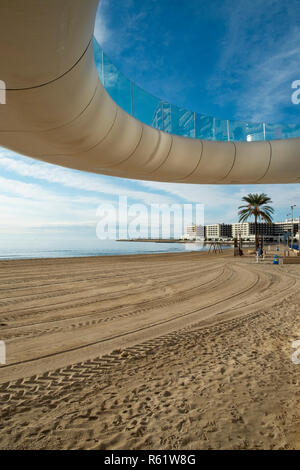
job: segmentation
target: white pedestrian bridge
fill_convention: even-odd
[[[90,172],[137,179],[188,183],[219,184],[282,183],[295,183],[300,181],[300,126],[278,126],[261,123],[246,123],[222,120],[181,109],[152,97],[118,74],[106,57],[93,37],[98,0],[0,0],[0,92],[6,94],[5,104],[0,104],[0,145],[24,155],[58,165]],[[112,69],[115,73],[113,83],[108,78],[112,76]]]

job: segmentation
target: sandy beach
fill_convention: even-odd
[[[234,258],[230,249],[222,254],[210,254],[203,252],[82,258],[0,261],[0,340],[5,341],[7,350],[6,366],[0,366],[0,449],[300,449],[300,366],[292,362],[292,342],[300,338],[300,265],[272,265],[270,257],[257,265],[251,257]]]

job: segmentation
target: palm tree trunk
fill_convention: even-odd
[[[257,215],[255,214],[255,239],[256,251],[258,248],[258,240],[257,225]]]

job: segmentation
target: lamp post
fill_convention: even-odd
[[[286,229],[288,230],[284,233],[287,233],[287,238],[286,242],[287,240],[287,246],[289,250],[289,232],[288,228]],[[289,216],[292,214],[289,213],[285,216],[287,217],[286,222],[287,220],[286,228],[287,226],[288,227]]]
[[[292,240],[293,242],[294,234],[294,222],[293,224],[294,217],[293,215],[294,209],[296,206],[297,205],[292,205],[289,207],[291,207],[292,223]]]

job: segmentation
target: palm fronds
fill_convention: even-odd
[[[238,207],[239,222],[246,222],[249,218],[254,217],[255,231],[255,235],[256,247],[258,247],[257,225],[257,221],[261,220],[267,223],[272,223],[274,210],[272,206],[268,205],[273,202],[270,197],[269,197],[264,193],[259,194],[255,193],[250,193],[241,199],[245,204]]]

